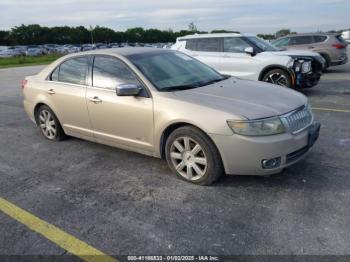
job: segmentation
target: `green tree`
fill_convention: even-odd
[[[271,40],[275,39],[275,35],[271,34],[258,34],[257,36],[265,40]]]
[[[276,35],[276,38],[282,37],[287,35],[291,34],[291,30],[289,29],[282,29],[278,31],[277,31],[275,35]]]
[[[10,34],[10,31],[4,31],[0,30],[0,45],[10,45],[11,43],[9,38]]]
[[[113,42],[114,37],[115,33],[113,30],[105,27],[101,27],[97,26],[92,31],[95,43],[96,42],[109,43]]]
[[[227,30],[215,29],[217,30],[212,30],[211,33],[241,33],[238,31],[233,31]]]
[[[135,43],[136,42],[143,42],[143,40],[145,32],[143,28],[141,27],[135,27],[137,28],[133,28],[127,29],[125,33],[126,39],[129,42]]]

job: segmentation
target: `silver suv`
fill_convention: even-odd
[[[303,34],[289,35],[278,39],[272,42],[275,46],[284,48],[289,49],[310,50],[318,53],[323,56],[326,61],[326,67],[340,65],[345,64],[348,60],[347,53],[347,49],[348,43],[344,40],[340,34],[311,33]]]

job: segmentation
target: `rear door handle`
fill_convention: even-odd
[[[99,99],[99,97],[95,96],[96,97],[91,97],[87,98],[90,99],[88,100],[96,104],[99,103],[103,102],[101,101],[103,100]]]
[[[54,90],[55,89],[50,89],[46,92],[51,95],[52,95],[56,93]]]

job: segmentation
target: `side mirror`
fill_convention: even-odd
[[[255,54],[254,49],[253,47],[246,47],[244,50],[244,52],[248,54],[253,56]]]
[[[140,91],[141,91],[141,87],[139,85],[135,84],[121,84],[116,87],[116,92],[117,96],[135,96],[139,95]]]

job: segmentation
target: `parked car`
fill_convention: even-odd
[[[60,46],[56,44],[46,44],[42,46],[44,47],[42,48],[45,48],[47,54],[50,54],[57,53],[57,48]]]
[[[96,43],[95,45],[96,49],[105,49],[109,48],[107,44],[101,43]]]
[[[18,50],[19,54],[24,56],[26,53],[28,46],[21,45],[17,45],[13,47],[17,50]]]
[[[226,33],[224,34],[199,34],[182,37],[177,38],[176,42],[171,48],[190,55],[211,66],[221,73],[252,80],[256,80],[268,82],[292,88],[301,87],[312,87],[318,83],[322,73],[323,66],[325,62],[323,58],[317,53],[304,51],[281,51],[267,42],[253,35],[245,34]]]
[[[341,35],[344,40],[348,43],[350,43],[350,31],[346,31],[342,32],[342,35]]]
[[[26,52],[25,51],[26,56],[38,56],[43,55],[43,52],[41,48],[33,47],[29,47]]]
[[[274,45],[281,48],[281,47],[289,50],[291,49],[300,50],[310,50],[319,53],[326,61],[326,67],[340,65],[345,64],[348,60],[347,53],[347,49],[348,43],[344,40],[340,34],[316,33],[311,33],[307,34],[303,34],[289,35],[278,39],[273,42]]]
[[[80,51],[87,51],[95,49],[93,45],[91,44],[83,44],[81,47],[82,50]]]
[[[69,54],[73,53],[80,52],[80,47],[74,45],[68,44],[66,44],[62,46],[62,52],[65,54]]]
[[[171,168],[179,177],[196,184],[207,185],[212,183],[224,173],[231,174],[258,175],[278,173],[285,167],[295,163],[305,156],[318,137],[320,125],[316,123],[306,97],[300,93],[293,90],[266,83],[245,80],[222,75],[213,69],[188,55],[172,50],[149,48],[119,48],[117,49],[96,50],[62,57],[35,76],[26,77],[22,85],[25,109],[30,118],[37,124],[45,138],[54,141],[62,140],[67,135],[73,136],[157,157],[165,158]]]
[[[0,52],[0,57],[4,57],[2,58],[9,57],[19,56],[21,55],[21,51],[18,49],[14,47],[4,47]]]
[[[30,45],[26,46],[26,48],[25,55],[30,56],[35,56],[47,54],[47,49],[42,45]]]

